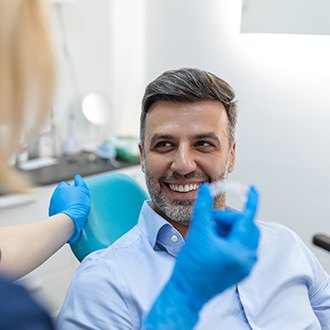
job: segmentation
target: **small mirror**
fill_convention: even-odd
[[[87,120],[96,125],[104,125],[109,122],[111,113],[110,104],[108,98],[104,95],[98,92],[92,92],[94,93],[89,93],[83,98],[82,105],[82,110]]]

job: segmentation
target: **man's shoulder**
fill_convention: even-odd
[[[85,257],[82,261],[74,275],[74,280],[72,286],[85,286],[86,282],[95,284],[95,278],[100,285],[104,285],[101,283],[114,281],[117,273],[121,271],[123,262],[129,263],[135,250],[140,250],[139,246],[141,237],[140,233],[134,226],[130,231],[125,234],[108,247],[94,251]]]
[[[154,253],[153,247],[148,240],[136,225],[131,230],[121,237],[110,246],[93,252],[84,258],[80,265],[75,273],[74,278],[71,284],[71,291],[74,292],[81,290],[86,293],[95,295],[95,292],[103,291],[105,287],[109,290],[117,290],[120,286],[121,290],[131,284],[136,286],[136,279],[145,276],[149,277],[154,267],[155,259],[157,262],[157,254]],[[135,274],[140,274],[137,278]]]
[[[302,241],[296,232],[284,225],[276,222],[257,220],[256,223],[260,230],[263,240],[274,242],[274,241],[287,242],[287,243],[291,242],[293,244],[297,244],[295,243],[301,244]]]
[[[256,223],[260,230],[265,232],[278,233],[285,233],[294,234],[294,231],[289,228],[283,224],[271,221],[257,220]]]
[[[93,252],[86,257],[83,262],[86,263],[105,261],[112,258],[118,254],[124,253],[126,254],[129,249],[135,249],[138,244],[141,244],[141,240],[143,240],[143,236],[137,226],[135,226],[125,234],[120,237],[114,242],[110,246]]]

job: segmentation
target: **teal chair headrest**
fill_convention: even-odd
[[[133,227],[137,223],[141,207],[143,203],[148,197],[146,191],[132,178],[127,175],[120,173],[110,173],[96,176],[91,178],[87,178],[86,182],[90,190],[91,200],[91,208],[90,213],[80,236],[78,240],[70,246],[77,260],[81,261],[87,255],[93,251],[107,247]]]

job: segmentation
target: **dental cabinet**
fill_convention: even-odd
[[[79,172],[84,177],[95,175],[108,172],[122,172],[134,178],[143,186],[145,186],[143,174],[138,164],[101,164],[83,167],[82,164],[69,164],[70,170],[65,171],[65,166],[56,166],[42,169],[41,171],[37,171],[32,175],[32,179],[37,185],[32,194],[26,195],[21,194],[5,195],[0,196],[0,226],[5,226],[23,224],[33,222],[47,218],[48,214],[48,207],[51,196],[55,188],[60,181],[72,179],[74,174]],[[42,265],[32,272],[17,281],[27,287],[31,292],[48,310],[55,319],[63,303],[65,295],[71,281],[73,275],[79,263],[75,258],[68,243]],[[29,248],[27,245],[25,253],[29,254]],[[49,175],[53,172],[53,176]]]

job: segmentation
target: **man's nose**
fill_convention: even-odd
[[[178,173],[182,175],[185,175],[192,172],[196,170],[197,166],[195,162],[195,160],[193,156],[193,152],[187,147],[179,147],[175,153],[172,162],[171,166],[171,170]]]

